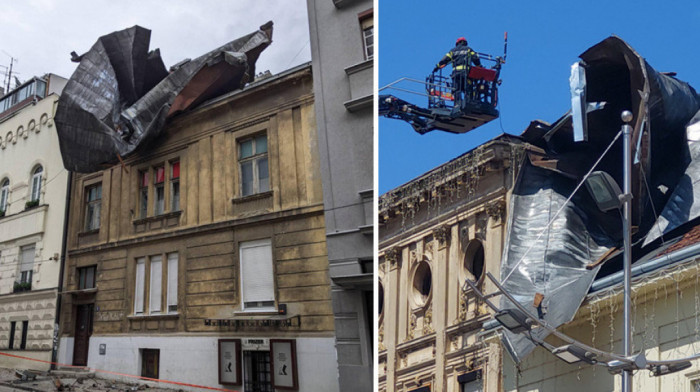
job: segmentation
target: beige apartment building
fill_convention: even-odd
[[[236,390],[272,390],[276,388],[305,391],[338,391],[333,312],[331,304],[311,65],[305,64],[276,75],[258,79],[243,89],[211,100],[169,122],[155,142],[116,165],[96,173],[75,175],[71,197],[73,212],[69,224],[68,252],[60,334],[60,360],[64,362],[122,373]]]

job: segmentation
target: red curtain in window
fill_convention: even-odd
[[[163,166],[156,168],[156,175],[155,182],[156,184],[164,182],[164,168]]]
[[[177,162],[172,163],[172,174],[171,178],[174,179],[175,179],[179,178],[180,174],[180,163],[179,161]]]

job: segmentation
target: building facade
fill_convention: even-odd
[[[368,0],[307,0],[309,17],[316,113],[327,240],[336,335],[337,363],[342,391],[372,391],[374,339],[373,335],[375,315],[373,308],[374,233],[373,148],[373,75],[374,33],[373,2]]]
[[[338,387],[334,345],[334,330],[318,155],[311,67],[306,64],[248,85],[245,89],[212,100],[172,120],[152,146],[125,159],[124,164],[74,178],[65,283],[67,292],[63,297],[60,355],[61,361],[116,372],[245,391],[278,389],[335,391]]]
[[[502,352],[498,341],[484,341],[479,335],[485,322],[492,318],[488,309],[473,291],[463,284],[466,279],[473,280],[481,289],[491,290],[491,284],[485,277],[487,271],[498,277],[506,230],[506,217],[513,184],[526,147],[516,138],[501,136],[381,196],[379,200],[379,259],[378,263],[379,331],[378,341],[379,355],[379,391],[413,392],[444,391],[501,391],[502,365]]]
[[[63,238],[66,201],[69,174],[63,167],[53,120],[58,97],[66,82],[64,78],[50,74],[27,81],[0,99],[0,352],[48,361],[52,358],[58,289],[63,252]],[[47,369],[49,365],[0,355],[0,367],[17,367]]]

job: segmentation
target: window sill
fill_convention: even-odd
[[[182,209],[177,211],[164,213],[162,214],[151,216],[143,218],[134,219],[132,222],[134,225],[157,221],[174,217],[179,217],[182,213]]]
[[[99,228],[95,229],[94,229],[81,232],[78,233],[78,237],[83,237],[99,234],[100,230]]]
[[[153,230],[159,230],[178,226],[180,223],[180,217],[182,214],[182,210],[170,212],[159,215],[143,218],[136,219],[132,221],[136,233],[140,233]]]
[[[180,317],[180,313],[168,313],[164,314],[147,314],[139,315],[135,314],[129,315],[128,314],[127,319],[133,320],[156,319],[176,319]]]
[[[273,191],[271,189],[270,191],[259,193],[241,197],[237,197],[232,199],[232,202],[234,205],[237,204],[245,203],[251,201],[269,198],[273,195]]]

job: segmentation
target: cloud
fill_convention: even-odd
[[[151,30],[151,49],[160,48],[165,64],[169,66],[183,59],[196,57],[236,38],[254,31],[261,25],[269,20],[273,20],[275,27],[272,45],[264,51],[259,60],[257,69],[278,73],[288,68],[310,60],[309,33],[305,0],[240,0],[234,1],[204,0],[196,1],[174,0],[169,2],[128,0],[116,2],[106,0],[59,2],[52,0],[33,0],[26,2],[8,2],[0,14],[0,36],[13,39],[3,39],[0,44],[0,72],[5,69],[1,66],[9,66],[10,58],[3,51],[18,59],[13,70],[23,80],[50,72],[69,78],[75,68],[75,64],[70,62],[70,52],[74,50],[79,53],[87,51],[100,36],[138,24]]]

